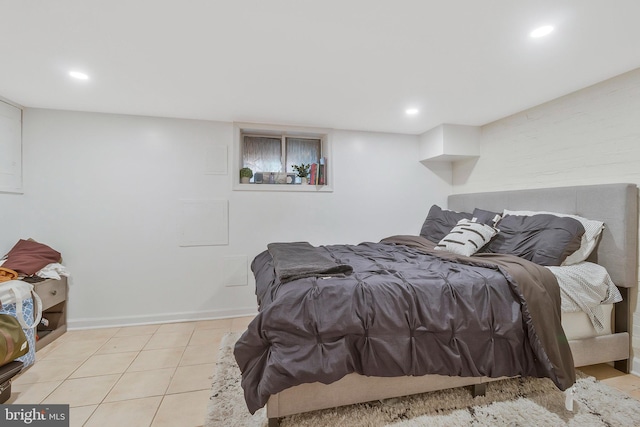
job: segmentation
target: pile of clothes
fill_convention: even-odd
[[[61,264],[62,258],[59,252],[46,245],[31,239],[26,240],[20,239],[14,246],[0,261],[0,282],[18,279],[28,281],[37,281],[41,279],[53,279],[60,280],[62,276],[69,276],[65,267]]]

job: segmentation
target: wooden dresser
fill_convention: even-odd
[[[42,318],[48,320],[48,325],[39,324],[37,328],[37,334],[36,351],[44,347],[63,334],[67,330],[66,315],[68,288],[66,276],[59,280],[47,279],[33,284],[35,291],[42,301]]]

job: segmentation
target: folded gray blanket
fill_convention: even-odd
[[[352,273],[353,269],[351,266],[343,264],[337,264],[335,260],[329,256],[327,251],[323,248],[319,247],[315,247],[306,242],[293,242],[291,243],[272,243],[268,244],[268,250],[273,259],[275,272],[281,283],[284,283],[298,279],[309,277],[343,277]]]

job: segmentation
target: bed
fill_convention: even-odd
[[[309,280],[315,281],[306,292],[317,291],[324,277],[294,279],[286,284],[280,282],[269,288],[263,282],[273,282],[274,267],[267,262],[254,263],[258,296],[261,312],[236,344],[235,355],[243,374],[243,385],[249,408],[252,412],[265,401],[265,389],[260,399],[256,400],[256,388],[249,379],[259,374],[273,377],[275,393],[266,393],[267,414],[270,425],[277,425],[280,417],[301,412],[461,386],[473,386],[474,393],[481,393],[488,382],[506,376],[513,376],[517,370],[525,375],[549,377],[563,390],[571,386],[573,367],[613,361],[617,369],[628,372],[630,352],[630,291],[637,283],[638,190],[634,184],[609,184],[604,185],[451,195],[448,199],[448,209],[458,212],[472,212],[477,209],[492,212],[501,212],[505,209],[517,211],[543,211],[577,215],[603,221],[605,226],[596,247],[587,260],[605,267],[624,299],[613,307],[610,303],[603,310],[604,327],[599,332],[590,327],[588,317],[578,313],[562,316],[549,312],[538,313],[536,306],[553,305],[532,303],[527,293],[520,319],[515,317],[515,322],[533,326],[534,334],[524,326],[524,336],[515,330],[508,330],[497,342],[508,336],[506,351],[521,351],[522,341],[532,344],[519,358],[505,356],[504,363],[487,367],[463,360],[479,357],[464,348],[455,357],[454,370],[458,375],[440,369],[443,358],[428,359],[428,369],[421,366],[401,367],[404,358],[400,357],[394,364],[406,375],[375,371],[376,362],[363,368],[360,360],[345,362],[333,356],[335,348],[346,345],[339,337],[318,333],[318,324],[277,325],[287,317],[275,316],[276,322],[271,324],[262,316],[264,308],[286,312],[315,310],[312,305],[295,302],[275,309],[272,303],[277,293]],[[400,257],[415,265],[425,262],[422,239],[412,247],[412,237],[401,237],[378,243],[364,243],[364,255],[352,256],[349,247],[337,247],[331,256],[343,265],[369,259],[374,263],[392,265]],[[476,267],[482,268],[482,279],[496,271],[505,278],[511,293],[529,292],[526,286],[519,286],[520,276],[511,277],[513,267],[494,266],[503,261],[490,254],[484,257],[464,259],[463,267],[452,267],[477,275]],[[303,347],[289,346],[307,330],[315,328],[318,336],[318,348],[308,353]],[[419,360],[424,353],[412,331],[411,338],[412,360]],[[268,359],[275,360],[284,354],[291,359],[270,371],[264,367]],[[290,370],[298,361],[307,357],[314,362],[310,368]],[[280,327],[289,332],[289,343],[270,332]],[[540,317],[562,321],[561,329],[546,331],[558,327],[553,321],[541,328]],[[345,363],[359,365],[355,372],[345,374]],[[401,255],[387,254],[386,247],[399,247]],[[381,253],[380,245],[386,245],[380,262],[370,253]],[[328,375],[314,381],[315,370],[321,370]],[[343,271],[332,271],[327,274],[333,277],[350,273]],[[446,255],[435,257],[428,255],[429,259],[444,259],[444,265],[449,262]],[[337,325],[349,335],[349,323]],[[390,337],[392,344],[379,344],[383,350],[396,345]],[[378,345],[372,337],[366,337],[367,345]],[[548,342],[548,334],[560,337],[555,342]],[[514,370],[500,370],[504,364],[513,365]],[[359,316],[358,308],[344,315]],[[545,267],[540,267],[535,274],[544,276]],[[547,286],[544,279],[531,287]],[[444,286],[452,286],[447,275]],[[491,314],[508,311],[508,306]],[[550,287],[543,294],[556,292]],[[503,327],[492,327],[492,334]],[[387,369],[389,363],[377,361]],[[497,286],[491,292],[502,293]],[[471,299],[480,298],[471,291]],[[337,313],[341,309],[336,306],[331,309]],[[421,311],[416,317],[427,316]],[[439,374],[424,373],[425,369]],[[340,291],[335,291],[337,302]],[[387,359],[396,357],[387,353]],[[543,350],[536,347],[540,342]]]

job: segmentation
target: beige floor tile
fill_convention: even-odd
[[[13,383],[11,395],[9,399],[5,404],[39,404],[63,382],[61,381],[55,381],[35,383],[25,384],[19,384]]]
[[[197,322],[180,322],[176,323],[163,324],[160,326],[156,333],[160,334],[175,333],[181,333],[188,334],[194,330]]]
[[[83,363],[69,378],[76,378],[124,373],[134,360],[138,354],[137,352],[126,352],[124,353],[100,354],[93,355]]]
[[[626,393],[628,394],[635,399],[640,401],[640,388],[633,390]]]
[[[105,397],[116,383],[121,375],[110,375],[66,380],[43,401],[44,404],[68,404],[72,407],[99,404]]]
[[[217,361],[218,351],[218,344],[213,345],[207,345],[187,346],[180,361],[179,366],[195,365],[209,363],[214,363]]]
[[[89,329],[85,330],[74,330],[68,331],[55,341],[61,340],[63,342],[72,342],[101,339],[105,341],[114,336],[120,329],[119,326],[115,328]]]
[[[243,332],[253,316],[246,317],[154,325],[147,325],[68,332],[38,352],[36,365],[14,379],[12,398],[8,403],[37,404],[63,403],[71,406],[71,427],[119,426],[149,426],[152,420],[155,427],[194,427],[203,425],[209,398],[209,392],[220,341],[225,332],[235,329]]]
[[[205,345],[216,346],[216,348],[221,341],[223,336],[228,333],[230,333],[225,330],[221,329],[206,329],[202,330],[196,330],[192,335],[188,345],[192,346],[201,345]]]
[[[166,368],[173,368],[177,367],[183,355],[184,351],[184,347],[174,347],[176,348],[171,348],[151,350],[144,350],[138,353],[136,358],[126,371],[128,372],[145,371]]]
[[[224,319],[215,319],[211,320],[199,321],[195,322],[195,330],[208,329],[224,329],[230,332],[231,328],[233,319],[231,318]]]
[[[99,406],[84,425],[84,427],[105,427],[109,426],[126,427],[145,427],[150,425],[163,398],[159,396],[111,403],[104,403]],[[179,423],[172,427],[183,426]]]
[[[159,329],[160,325],[154,324],[156,325],[147,325],[133,326],[123,327],[113,336],[116,337],[132,336],[145,335],[151,335],[155,333]]]
[[[128,372],[124,374],[106,397],[104,402],[110,402],[141,398],[145,397],[160,396],[165,393],[171,381],[175,369],[172,368],[138,372]]]
[[[232,322],[231,331],[236,332],[243,332],[247,329],[247,325],[253,320],[255,316],[249,316],[245,317],[233,318]]]
[[[26,371],[22,373],[13,380],[13,384],[24,384],[46,382],[62,380],[67,378],[78,368],[83,364],[85,359],[76,360],[72,359],[43,359],[45,360],[38,361]]]
[[[594,377],[599,380],[602,380],[610,378],[617,377],[625,375],[624,373],[607,364],[599,364],[595,365],[584,366],[579,368],[578,369],[586,374]]]
[[[209,390],[199,391],[169,395],[165,396],[153,421],[152,427],[198,427],[204,425],[204,419],[209,398]]]
[[[191,332],[185,333],[175,332],[177,333],[158,333],[154,334],[144,347],[144,350],[149,350],[165,348],[180,347],[186,347],[188,343],[191,336]]]
[[[70,408],[70,423],[69,427],[83,427],[85,423],[98,407],[98,405],[89,405],[87,406],[83,406]]]
[[[139,351],[141,350],[152,336],[153,335],[142,335],[138,336],[134,336],[114,337],[108,340],[97,352],[97,354],[102,354],[126,352]]]
[[[215,367],[215,363],[210,364],[206,364],[178,367],[167,390],[166,394],[171,394],[210,389],[212,382],[212,378]]]
[[[82,341],[66,341],[62,342],[54,349],[47,353],[41,360],[64,359],[86,359],[98,351],[99,348],[107,342],[107,338],[99,338],[97,339],[90,339]]]
[[[640,383],[639,378],[633,375],[629,374],[624,374],[626,375],[601,380],[601,382],[624,392],[628,392],[636,390],[640,387]]]
[[[51,352],[63,343],[63,341],[59,338],[50,343],[44,347],[37,350],[36,355],[36,361],[44,359]]]

